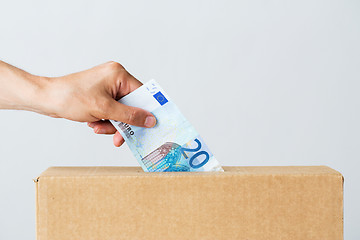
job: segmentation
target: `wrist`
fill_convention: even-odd
[[[31,111],[40,113],[44,114],[44,103],[46,91],[47,91],[50,80],[49,78],[37,76],[29,74],[26,74],[28,75],[23,77],[25,77],[24,82],[25,82],[23,91],[18,91],[21,95],[19,96],[18,109]]]
[[[52,94],[54,87],[52,87],[54,80],[55,79],[33,75],[27,72],[1,61],[0,62],[0,109],[4,109],[25,110],[32,111],[47,115],[52,115],[51,108],[53,99]]]
[[[51,88],[52,83],[52,79],[47,77],[37,76],[29,74],[26,76],[27,88],[22,92],[26,94],[20,95],[19,109],[26,110],[35,112],[46,115],[49,115],[49,110],[48,108],[49,104],[49,100],[48,95]]]
[[[34,99],[33,103],[28,105],[33,108],[32,111],[45,115],[53,117],[60,117],[57,111],[62,104],[63,97],[61,95],[63,87],[64,86],[60,86],[62,82],[59,78],[55,78],[45,77],[36,76],[36,85],[32,93],[34,95],[29,99]]]

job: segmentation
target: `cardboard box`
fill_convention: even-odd
[[[311,240],[343,240],[343,179],[341,173],[324,166],[302,167],[224,167],[225,172],[199,173],[146,173],[138,167],[54,167],[47,170],[36,179],[37,229],[37,240],[176,240],[185,239],[208,240],[230,240],[234,239],[251,240]]]

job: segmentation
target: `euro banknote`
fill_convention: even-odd
[[[134,126],[121,122],[110,120],[111,122],[120,133],[145,172],[163,172],[186,171],[224,171],[219,163],[213,155],[208,147],[192,125],[183,115],[178,108],[166,93],[155,80],[151,80],[119,100],[120,103],[127,105],[144,109],[152,113],[155,117],[157,121],[156,125],[152,128],[145,128]]]

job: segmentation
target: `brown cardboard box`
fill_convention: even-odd
[[[225,172],[209,173],[146,173],[136,167],[54,167],[47,170],[36,180],[37,200],[37,240],[178,240],[182,239],[211,240],[230,240],[234,239],[251,240],[311,240],[343,240],[343,179],[341,173],[324,166],[312,166],[310,167],[224,167]]]

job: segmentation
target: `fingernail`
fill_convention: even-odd
[[[101,134],[102,132],[101,128],[95,128],[94,131],[96,134]]]
[[[156,122],[156,121],[155,117],[151,116],[147,116],[144,124],[145,126],[146,127],[150,127],[148,128],[155,126]]]

